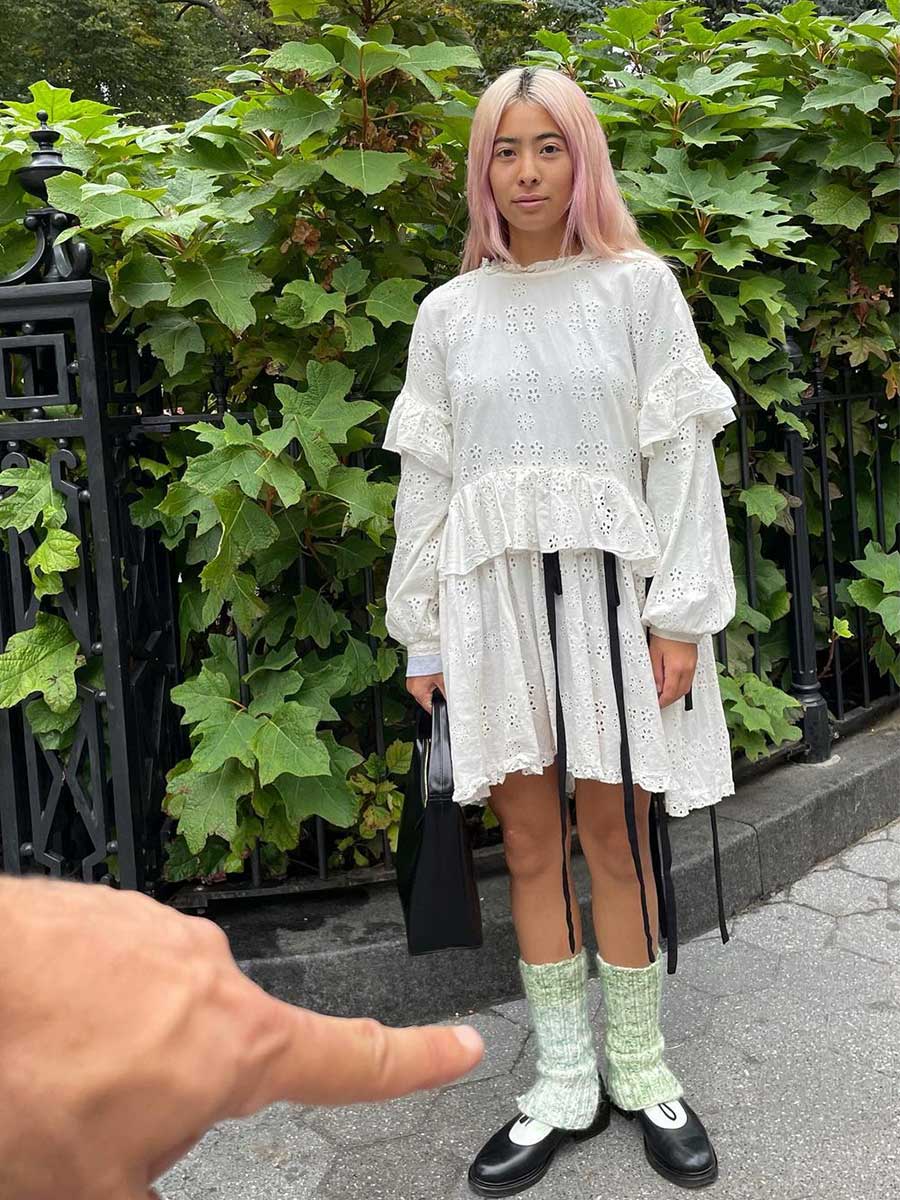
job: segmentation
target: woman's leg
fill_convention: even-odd
[[[640,891],[627,833],[622,784],[586,779],[577,779],[577,823],[579,843],[589,868],[592,882],[592,914],[600,955],[608,962],[624,966],[646,966],[648,962],[640,899]],[[654,949],[658,946],[659,931],[657,895],[650,848],[649,817],[650,793],[640,786],[634,785],[635,815],[648,914]]]
[[[623,1110],[634,1111],[682,1098],[684,1088],[662,1059],[665,1043],[660,1024],[662,964],[658,948],[658,912],[648,829],[650,794],[642,788],[635,787],[635,807],[639,846],[653,942],[654,962],[648,962],[638,882],[628,841],[621,785],[578,780],[578,837],[591,870],[596,931],[599,948],[598,964],[606,1011],[605,1046],[611,1099]]]
[[[581,926],[577,903],[572,904],[576,951],[569,953],[562,878],[563,850],[555,763],[540,776],[511,773],[492,793],[491,802],[501,824],[509,873],[513,917],[520,948],[519,968],[538,1047],[535,1083],[516,1099],[521,1113],[551,1128],[585,1130],[609,1109],[601,1111],[599,1075],[587,997],[588,959],[581,942]],[[565,853],[570,863],[571,825],[567,815]]]
[[[682,1186],[699,1187],[713,1182],[718,1174],[717,1157],[700,1119],[684,1098],[684,1086],[663,1060],[665,1045],[660,1022],[663,968],[658,946],[659,928],[656,889],[650,850],[649,817],[650,794],[635,785],[635,815],[655,961],[648,964],[638,882],[627,836],[622,785],[579,779],[577,783],[577,823],[580,843],[591,873],[593,890],[593,917],[600,952],[597,956],[606,1014],[605,1045],[609,1094],[614,1105],[642,1127],[646,1158],[661,1176]]]
[[[547,767],[541,776],[510,772],[501,784],[491,787],[491,806],[501,825],[505,858],[509,872],[511,907],[521,957],[530,964],[553,962],[569,956],[564,894],[562,888],[562,837],[556,763]],[[572,903],[572,914],[576,953],[580,952],[582,933],[581,918],[578,904]],[[567,869],[571,872],[571,821],[567,813],[566,836]]]

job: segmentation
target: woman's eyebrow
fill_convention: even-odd
[[[536,142],[544,139],[553,138],[562,139],[562,134],[555,132],[546,132],[534,136],[532,140]],[[499,142],[510,143],[517,143],[521,141],[521,138],[506,136],[499,136],[494,138],[494,146]]]

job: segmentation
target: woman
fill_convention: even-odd
[[[502,827],[523,986],[538,1047],[535,1083],[517,1099],[517,1112],[480,1150],[469,1169],[469,1186],[481,1195],[508,1195],[529,1187],[545,1173],[562,1141],[590,1137],[608,1126],[611,1106],[642,1127],[646,1157],[663,1177],[689,1188],[712,1183],[718,1170],[714,1149],[680,1082],[662,1058],[660,927],[673,951],[674,925],[666,821],[734,793],[730,750],[711,639],[735,614],[735,591],[713,438],[734,418],[732,393],[707,363],[673,269],[643,243],[616,185],[601,127],[578,84],[549,68],[516,68],[503,73],[482,95],[474,116],[468,161],[469,230],[460,274],[424,297],[412,332],[405,383],[391,410],[383,445],[403,456],[394,516],[397,539],[386,590],[387,632],[407,647],[408,691],[429,710],[435,686],[447,698],[455,798],[460,804],[489,802]],[[567,800],[577,788],[578,837],[591,873],[598,968],[605,1002],[607,1081],[598,1073],[586,996],[588,965],[578,907],[569,901],[570,823]]]

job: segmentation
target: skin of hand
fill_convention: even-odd
[[[691,687],[697,663],[698,651],[696,644],[672,639],[665,639],[651,633],[649,641],[649,650],[660,707],[662,708],[684,696]]]
[[[437,686],[446,701],[446,695],[443,672],[434,674],[408,677],[406,681],[407,690],[428,713],[432,713],[432,692]]]
[[[334,1018],[274,999],[247,978],[235,964],[225,933],[209,919],[186,916],[140,893],[69,881],[0,876],[0,1060],[4,1079],[0,1098],[0,1196],[4,1200],[147,1200],[157,1195],[149,1185],[189,1151],[212,1125],[229,1118],[245,1117],[279,1100],[308,1105],[335,1105],[390,1099],[455,1080],[476,1065],[485,1050],[479,1034],[468,1026],[388,1027],[371,1018]]]

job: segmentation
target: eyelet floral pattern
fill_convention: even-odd
[[[578,777],[620,782],[619,735],[606,626],[601,549],[613,550],[620,567],[620,632],[633,773],[636,784],[665,793],[668,813],[679,816],[733,792],[730,748],[710,635],[728,625],[737,605],[713,438],[735,419],[732,392],[707,361],[673,270],[654,256],[632,251],[612,261],[580,254],[521,266],[491,261],[429,292],[420,307],[411,338],[406,379],[391,411],[383,446],[401,455],[401,478],[393,515],[397,538],[386,590],[386,624],[390,636],[408,648],[407,675],[444,671],[457,802],[482,802],[509,772],[539,773],[555,758],[555,682],[543,588],[542,551],[559,550],[564,585],[557,599],[561,690],[567,737],[569,791]],[[659,709],[646,631],[698,645],[690,711],[681,700]]]

